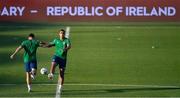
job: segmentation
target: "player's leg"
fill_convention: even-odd
[[[66,71],[62,68],[59,68],[59,72],[60,72],[58,76],[58,82],[57,93],[61,94],[59,93],[61,93],[64,82],[64,71]]]
[[[30,76],[31,74],[30,73],[31,71],[30,62],[26,62],[25,64],[26,76],[26,80],[28,91],[29,93],[31,90],[31,84],[32,84]]]
[[[59,91],[63,90],[62,89],[62,87],[64,83],[64,76],[66,64],[66,59],[61,59],[60,57],[59,61],[60,65],[59,63],[59,79],[58,80],[59,84],[58,82],[59,86]]]
[[[26,79],[28,90],[28,92],[31,92],[31,86],[32,82],[30,76],[30,72],[26,72]]]
[[[30,62],[31,72],[31,78],[34,79],[35,79],[35,78],[37,71],[37,61],[35,60],[36,61],[32,61]]]
[[[52,62],[51,64],[50,73],[54,74],[55,73],[56,63],[57,62]]]
[[[60,68],[59,71],[60,72],[59,77],[59,84],[63,85],[64,83],[64,74],[65,70],[62,68]]]
[[[52,62],[51,65],[50,69],[50,73],[48,74],[48,78],[51,79],[53,79],[53,74],[54,76],[56,66],[56,62]]]
[[[53,74],[54,76],[56,66],[58,63],[58,57],[54,55],[52,59],[52,61],[50,69],[50,73],[48,74],[48,78],[51,79],[53,79]]]
[[[61,90],[64,83],[64,74],[65,70],[62,68],[60,68],[59,71],[60,72],[58,77],[60,78],[58,78],[59,90]]]

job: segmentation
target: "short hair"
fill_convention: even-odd
[[[36,36],[32,33],[31,33],[27,36],[30,37],[34,38]]]
[[[62,30],[59,30],[59,32],[62,31],[65,35],[65,30],[64,29],[60,29]]]

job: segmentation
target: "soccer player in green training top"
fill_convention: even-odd
[[[66,62],[67,54],[68,50],[71,48],[71,44],[69,39],[65,37],[65,30],[61,29],[58,33],[59,34],[59,38],[56,38],[51,42],[50,43],[48,46],[49,47],[55,46],[55,53],[52,59],[52,65],[51,63],[50,73],[48,75],[49,79],[52,79],[53,77],[53,75],[55,71],[55,68],[58,64],[59,66],[59,76],[58,85],[59,83],[58,92],[60,93],[62,87],[64,82],[64,74],[66,66]]]
[[[29,33],[28,40],[23,41],[21,44],[10,57],[12,59],[14,58],[15,54],[19,52],[22,49],[26,50],[24,52],[24,64],[26,72],[26,79],[28,90],[28,92],[31,92],[31,86],[32,82],[31,77],[33,80],[36,74],[37,67],[36,52],[36,51],[38,47],[45,47],[45,43],[43,43],[39,41],[34,39],[35,38],[34,34],[31,33],[30,35]]]

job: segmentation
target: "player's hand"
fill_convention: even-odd
[[[63,52],[66,52],[67,50],[68,49],[63,49]]]
[[[14,55],[11,55],[10,58],[13,59],[14,57]]]

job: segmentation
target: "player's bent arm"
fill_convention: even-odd
[[[24,47],[20,46],[17,48],[16,48],[15,52],[9,57],[12,59],[13,59],[16,53],[17,53]]]
[[[71,47],[71,45],[67,46],[64,50],[64,51],[68,51]]]

